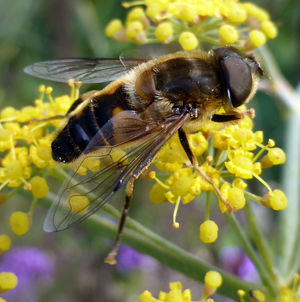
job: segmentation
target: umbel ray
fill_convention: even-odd
[[[186,153],[192,166],[214,189],[229,211],[233,210],[212,181],[200,168],[187,139],[187,134],[197,132],[209,121],[221,123],[236,123],[247,115],[254,116],[253,109],[242,111],[238,107],[249,102],[255,93],[259,76],[264,74],[257,60],[251,55],[245,55],[233,47],[220,47],[207,52],[199,51],[174,53],[154,59],[68,59],[52,60],[33,64],[25,69],[25,73],[42,78],[66,83],[70,79],[87,83],[112,82],[102,90],[88,92],[74,102],[58,128],[56,137],[52,143],[52,157],[57,162],[73,164],[73,168],[64,182],[45,220],[44,229],[49,232],[64,230],[84,220],[100,208],[122,187],[126,184],[126,197],[119,224],[116,240],[105,261],[114,265],[126,218],[131,205],[134,182],[151,163],[163,145],[177,132],[182,146]],[[84,176],[78,175],[77,170],[91,159],[99,159],[101,163],[99,169]],[[88,201],[80,208],[72,209],[72,201],[81,198]],[[222,107],[224,114],[217,114]]]

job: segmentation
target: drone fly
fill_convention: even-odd
[[[259,76],[264,74],[257,60],[251,55],[245,55],[233,47],[220,47],[207,52],[200,51],[175,53],[152,59],[127,60],[105,59],[68,59],[52,60],[33,64],[25,69],[27,74],[50,80],[66,82],[70,79],[84,83],[112,82],[102,90],[86,93],[75,101],[63,119],[52,144],[52,156],[55,161],[66,164],[73,163],[73,168],[64,182],[47,216],[44,226],[45,232],[61,231],[81,222],[100,208],[121,188],[126,185],[126,198],[119,223],[118,232],[113,248],[107,257],[106,262],[114,264],[126,218],[131,204],[134,182],[151,163],[164,144],[177,132],[181,143],[194,169],[212,185],[229,210],[233,210],[213,182],[200,168],[187,140],[187,134],[197,132],[209,121],[221,123],[237,122],[247,115],[254,116],[253,109],[242,111],[238,107],[249,102],[255,93]],[[102,163],[96,172],[89,171],[86,176],[78,175],[77,170],[92,159],[97,159]],[[81,208],[71,208],[78,198],[82,198]],[[218,114],[222,107],[225,114]]]

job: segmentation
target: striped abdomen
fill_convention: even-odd
[[[126,98],[121,85],[113,94],[101,94],[97,95],[80,111],[75,114],[71,115],[65,127],[61,130],[56,138],[52,143],[52,156],[55,161],[66,163],[69,163],[78,158],[98,131],[117,113],[123,110],[128,110],[131,108],[127,104]]]

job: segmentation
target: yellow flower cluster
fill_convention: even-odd
[[[26,190],[30,190],[35,198],[39,199],[44,197],[48,194],[49,190],[45,177],[49,170],[57,166],[51,156],[51,143],[53,139],[53,130],[60,124],[60,119],[52,117],[64,116],[72,104],[79,94],[79,85],[70,82],[71,90],[71,96],[65,95],[53,99],[51,94],[53,89],[42,85],[39,88],[40,95],[39,99],[35,100],[35,106],[27,106],[19,110],[12,107],[6,107],[0,113],[0,150],[1,154],[0,177],[0,191],[7,187],[14,188],[22,186]],[[33,211],[35,206],[35,200],[28,213],[17,211],[13,213],[10,218],[10,224],[14,233],[18,235],[24,235],[30,229]],[[0,251],[5,251],[10,244],[0,235]],[[45,93],[48,97],[45,101]],[[41,176],[36,175],[41,174]]]
[[[138,44],[157,43],[169,44],[169,43],[177,40],[184,50],[190,51],[197,48],[199,43],[206,42],[218,45],[225,45],[232,44],[240,47],[246,50],[250,50],[265,44],[268,39],[274,39],[277,35],[277,27],[270,19],[269,12],[250,2],[242,3],[237,0],[169,0],[139,0],[130,2],[123,2],[123,6],[127,8],[134,6],[127,14],[125,24],[118,19],[112,20],[107,26],[105,32],[107,36],[114,39],[119,42],[133,42]]]
[[[213,182],[220,190],[223,197],[235,211],[242,209],[246,204],[245,191],[247,185],[242,179],[257,178],[268,190],[268,194],[261,197],[252,194],[248,197],[268,208],[275,210],[282,210],[286,208],[288,202],[284,193],[277,189],[273,191],[270,187],[260,176],[262,169],[285,163],[285,154],[282,149],[275,147],[274,140],[269,140],[267,145],[263,145],[263,131],[253,132],[253,120],[248,116],[236,125],[231,125],[223,129],[211,122],[209,127],[205,127],[204,131],[187,136],[191,147],[198,160],[202,164],[200,168]],[[162,148],[156,159],[156,167],[163,172],[158,175],[153,171],[148,175],[157,182],[150,191],[150,200],[156,204],[167,202],[175,204],[173,219],[173,227],[180,227],[176,219],[180,202],[187,204],[193,200],[204,191],[214,191],[214,187],[189,167],[189,161],[180,143],[178,135],[176,135]],[[209,214],[200,227],[200,239],[206,243],[212,243],[218,238],[218,227],[213,220],[209,220]],[[219,206],[222,213],[228,211],[228,206],[220,199]],[[215,148],[213,152],[214,157],[208,155],[208,146],[213,144]],[[233,182],[225,181],[225,178],[233,178]],[[264,152],[268,153],[262,157]]]
[[[160,291],[158,299],[154,298],[150,292],[146,291],[141,294],[138,301],[141,302],[174,302],[172,301],[181,302],[192,302],[191,290],[187,289],[182,292],[182,284],[179,282],[170,283],[170,290],[168,293]],[[213,295],[219,286],[220,287],[222,284],[222,277],[218,272],[214,271],[210,271],[205,274],[203,293],[202,294],[201,301],[212,302],[214,301],[208,297]]]

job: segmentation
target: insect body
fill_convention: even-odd
[[[126,199],[119,225],[119,229],[115,244],[106,261],[110,263],[114,263],[126,217],[130,206],[134,181],[147,168],[163,145],[178,131],[181,143],[193,166],[213,187],[230,210],[231,208],[214,184],[199,167],[189,145],[186,134],[198,131],[206,123],[211,120],[220,123],[236,121],[244,118],[246,114],[253,115],[253,110],[243,111],[236,109],[251,99],[255,92],[259,75],[264,73],[253,56],[245,56],[233,47],[222,47],[207,52],[181,52],[146,61],[123,60],[123,63],[115,60],[105,60],[73,59],[48,61],[35,64],[26,68],[25,72],[40,77],[65,82],[71,78],[87,83],[101,82],[118,78],[102,90],[90,92],[80,97],[71,107],[59,128],[55,139],[52,144],[52,156],[55,161],[65,163],[73,163],[73,168],[63,185],[47,216],[44,227],[45,231],[59,231],[70,227],[85,219],[97,210],[117,192],[126,183]],[[92,160],[100,160],[100,168],[84,176],[78,175],[77,170]],[[226,111],[222,115],[217,112],[222,108]],[[78,200],[82,201],[78,209]]]

